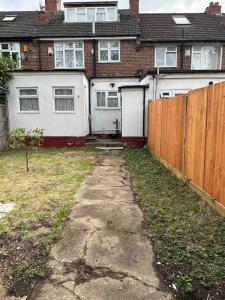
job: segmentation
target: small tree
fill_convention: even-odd
[[[16,62],[12,59],[9,57],[1,56],[0,54],[0,104],[5,104],[6,102],[7,93],[9,92],[7,84],[10,79],[11,79],[11,74],[10,76],[9,71],[11,71],[15,69],[16,67]]]
[[[42,129],[30,129],[18,128],[16,129],[11,131],[10,134],[10,147],[13,149],[19,149],[23,151],[25,156],[26,170],[28,173],[29,171],[29,160],[32,149],[33,150],[40,147],[43,141],[44,135],[44,130]]]

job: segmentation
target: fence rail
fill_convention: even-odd
[[[8,146],[8,121],[7,110],[6,106],[2,105],[0,105],[0,150],[2,150]]]
[[[202,190],[206,192],[218,201],[221,205],[225,207],[225,82],[203,88],[189,92],[188,95],[175,97],[168,100],[160,100],[149,103],[149,115],[148,144],[149,148],[158,156],[189,179]]]

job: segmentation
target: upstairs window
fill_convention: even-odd
[[[8,57],[11,57],[16,63],[17,67],[20,67],[21,62],[20,61],[20,44],[18,43],[0,43],[0,55]]]
[[[106,21],[110,22],[117,21],[118,17],[118,12],[117,7],[83,7],[81,8],[65,8],[65,22],[94,22],[92,21],[101,22],[106,22]]]
[[[105,63],[109,62],[111,63],[120,61],[120,42],[118,41],[100,41],[99,44],[99,62]]]
[[[84,68],[84,47],[83,42],[56,42],[55,45],[55,67],[58,68],[72,69],[77,68]]]
[[[155,54],[155,67],[177,67],[177,47],[175,46],[166,46],[168,47],[162,46],[164,47],[156,47]]]
[[[196,46],[198,45],[192,47],[192,69],[195,70],[210,70],[221,69],[221,46],[205,45]]]

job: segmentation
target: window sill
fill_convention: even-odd
[[[121,110],[121,108],[119,107],[112,108],[106,107],[98,107],[100,108],[95,108],[95,110]]]
[[[109,62],[98,61],[99,64],[116,64],[117,63],[118,64],[122,62],[120,61],[107,61]]]
[[[74,111],[55,111],[52,113],[57,114],[76,114],[76,112]]]
[[[18,111],[19,114],[40,114],[40,111]]]
[[[155,68],[178,68],[178,66],[155,66]]]

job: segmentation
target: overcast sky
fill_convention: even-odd
[[[203,12],[208,5],[211,0],[153,0],[140,0],[140,8],[141,12]],[[39,8],[39,2],[45,0],[0,0],[0,11],[9,10],[35,10]],[[129,0],[119,0],[119,8],[128,8]],[[220,2],[224,4],[223,11],[225,11],[225,1],[224,0]],[[75,2],[77,0],[67,0],[64,2],[69,1]],[[86,2],[91,1],[89,0]],[[83,1],[79,0],[77,1]]]

